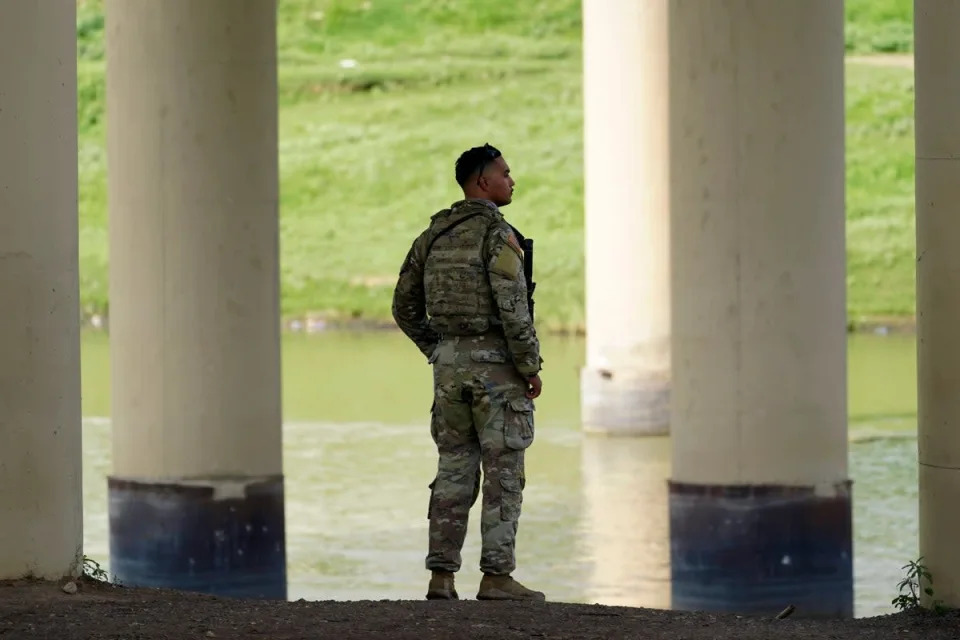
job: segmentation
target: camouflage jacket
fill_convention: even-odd
[[[493,203],[477,200],[462,200],[434,215],[429,226],[414,241],[403,262],[393,297],[392,313],[399,327],[416,345],[425,356],[429,357],[444,333],[458,334],[450,325],[450,318],[458,318],[458,327],[479,332],[486,327],[502,333],[515,366],[523,376],[529,377],[539,373],[541,366],[538,338],[528,309],[526,282],[523,273],[522,250],[510,226]],[[456,227],[440,233],[456,223]]]

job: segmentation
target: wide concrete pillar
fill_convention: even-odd
[[[853,612],[851,486],[847,476],[845,291],[843,3],[836,0],[673,0],[670,12],[673,338],[672,469],[670,515],[673,608],[771,614],[793,603],[799,615],[851,616]]]
[[[586,323],[587,341],[586,363],[581,375],[582,419],[585,430],[628,435],[664,434],[668,431],[670,370],[669,207],[668,73],[667,0],[583,0],[583,16]]]
[[[171,587],[230,595],[284,598],[286,593],[281,424],[278,275],[278,209],[276,7],[274,0],[106,0],[107,102],[111,263],[110,275],[112,362],[113,475],[109,478],[111,570],[126,584]]]
[[[50,580],[77,574],[82,556],[82,517],[78,267],[76,9],[74,0],[0,0],[0,303],[4,312],[0,313],[0,580],[32,576]]]
[[[957,294],[960,283],[960,172],[960,121],[956,118],[960,104],[960,45],[955,34],[960,14],[958,2],[943,0],[925,0],[914,3],[915,39],[915,97],[917,288],[919,511],[919,552],[933,577],[934,598],[952,607],[960,607],[960,514],[957,509],[960,498],[960,359],[960,299]]]

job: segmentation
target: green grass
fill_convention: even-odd
[[[513,5],[464,0],[279,0],[282,314],[290,318],[313,312],[345,318],[389,319],[390,297],[397,270],[411,240],[433,212],[460,197],[452,178],[452,161],[463,148],[485,141],[501,146],[515,170],[518,187],[515,203],[504,212],[537,243],[538,318],[551,329],[583,326],[583,213],[580,6],[577,0],[531,0]],[[909,70],[848,66],[848,189],[849,307],[851,319],[913,313],[913,196],[912,75]],[[86,314],[107,311],[108,257],[104,137],[103,20],[101,0],[78,0],[81,258],[81,298]],[[847,49],[853,52],[890,51],[889,36],[911,22],[910,0],[847,0]],[[343,59],[356,60],[355,68],[341,67]]]
[[[847,254],[848,314],[853,322],[877,316],[910,316],[914,313],[915,279],[913,76],[909,69],[847,65]]]
[[[913,0],[845,0],[845,39],[848,52],[859,53],[888,53],[913,51]]]

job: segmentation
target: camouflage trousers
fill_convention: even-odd
[[[533,401],[525,397],[526,383],[511,363],[503,337],[493,336],[450,337],[440,343],[431,358],[434,369],[434,401],[431,411],[431,435],[437,447],[439,457],[437,475],[432,483],[428,510],[429,526],[429,550],[426,559],[426,569],[457,572],[461,565],[461,551],[466,535],[469,512],[478,497],[483,470],[480,571],[495,575],[508,575],[515,569],[515,543],[525,483],[524,453],[534,440]]]

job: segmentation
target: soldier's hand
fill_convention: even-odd
[[[525,395],[530,399],[534,399],[540,396],[542,389],[542,382],[539,375],[535,375],[532,377],[528,378],[528,389]]]

